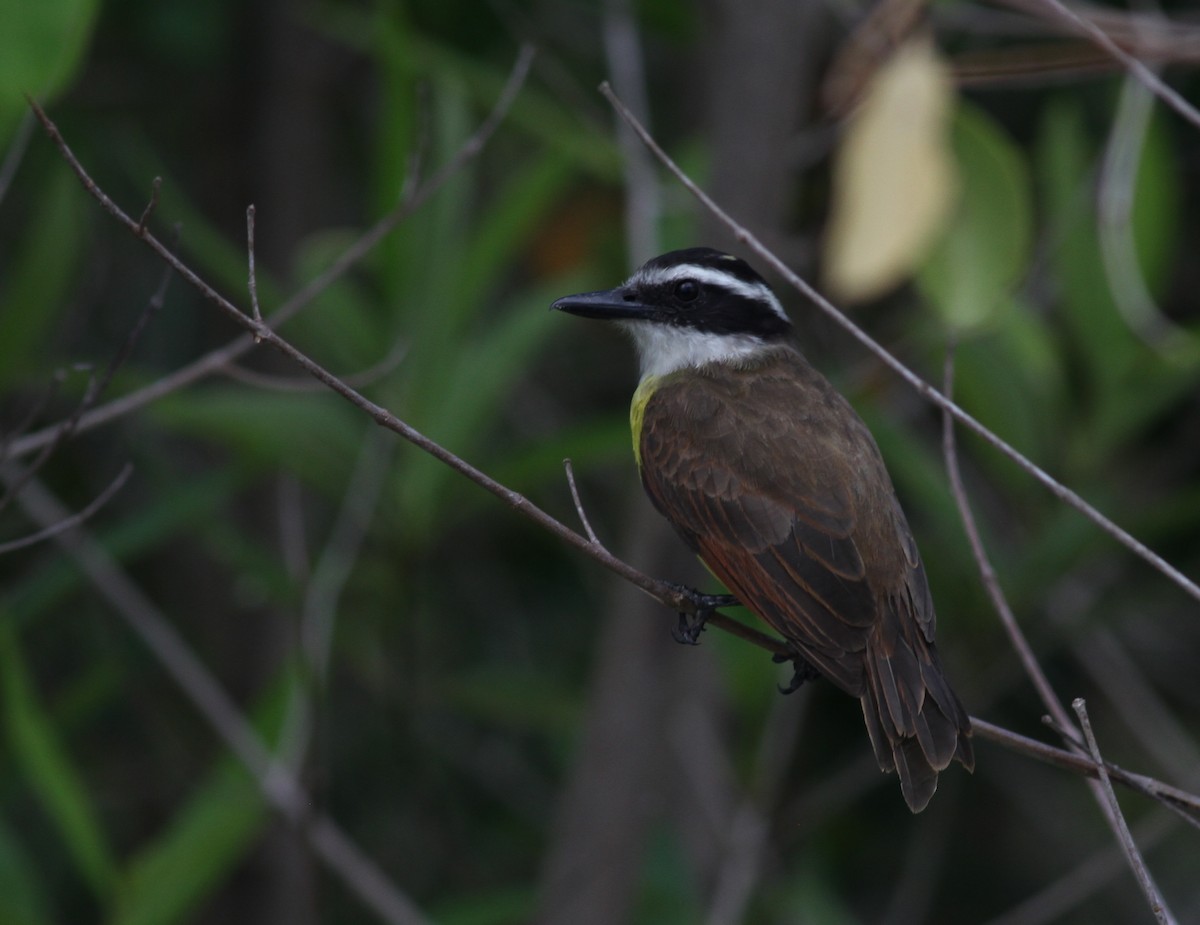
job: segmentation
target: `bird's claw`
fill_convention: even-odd
[[[716,609],[738,605],[738,601],[733,595],[716,595],[704,594],[684,585],[673,585],[674,589],[689,601],[695,607],[694,612],[678,611],[678,624],[672,630],[672,637],[678,643],[688,645],[699,645],[699,635],[704,631],[707,622]]]
[[[772,657],[774,662],[779,663],[790,660],[793,665],[793,676],[787,685],[777,685],[780,693],[787,695],[793,693],[809,681],[816,680],[821,677],[820,673],[807,661],[797,654],[789,656],[778,654]]]

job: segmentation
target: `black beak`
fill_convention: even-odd
[[[551,309],[558,310],[582,317],[613,321],[648,320],[657,314],[656,310],[640,301],[633,291],[620,287],[614,289],[598,291],[563,297],[552,304]]]

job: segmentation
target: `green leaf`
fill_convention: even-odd
[[[1156,294],[1162,290],[1179,249],[1180,241],[1179,227],[1184,199],[1181,192],[1180,169],[1161,113],[1156,113],[1156,117],[1152,118],[1145,137],[1134,190],[1134,198],[1131,218],[1134,243],[1140,267],[1149,289]]]
[[[1117,310],[1107,284],[1096,235],[1092,193],[1095,155],[1085,127],[1082,109],[1076,100],[1060,97],[1047,107],[1037,145],[1039,204],[1046,211],[1048,228],[1045,238],[1054,244],[1047,256],[1049,274],[1057,289],[1060,314],[1071,327],[1071,344],[1084,360],[1089,383],[1099,391],[1096,401],[1102,405],[1110,394],[1119,389],[1140,349]]]
[[[0,821],[0,921],[8,925],[48,925],[54,920],[51,915],[49,902],[33,862],[27,855],[16,833]]]
[[[302,476],[319,481],[327,473],[344,471],[347,455],[361,438],[362,415],[333,395],[322,392],[285,393],[257,390],[242,386],[221,386],[168,396],[153,406],[148,413],[158,424],[174,430],[211,440],[238,454],[244,462],[254,466],[285,465]],[[297,369],[296,378],[304,378]]]
[[[546,308],[560,288],[553,285],[524,294],[487,333],[467,348],[461,349],[429,397],[438,401],[435,407],[425,409],[429,435],[458,454],[470,459],[493,438],[498,409],[510,394],[514,384],[525,372],[534,355],[553,329],[554,320]],[[419,536],[438,504],[440,491],[451,480],[462,480],[458,475],[430,456],[413,457],[401,482],[407,518]]]
[[[39,197],[39,206],[21,236],[6,272],[0,279],[0,316],[3,324],[3,335],[0,339],[0,382],[10,382],[30,374],[45,375],[41,341],[60,313],[78,269],[83,229],[87,223],[83,220],[81,192],[76,178],[67,170],[56,170]]]
[[[222,763],[186,805],[177,812],[165,831],[141,851],[130,865],[118,890],[114,925],[164,925],[188,920],[204,897],[227,876],[240,859],[253,847],[269,817],[257,788],[248,775],[229,760]]]
[[[967,333],[991,322],[1009,303],[1009,295],[1026,270],[1032,234],[1031,190],[1028,172],[1020,152],[989,116],[969,104],[961,103],[953,124],[953,144],[959,168],[962,187],[957,213],[948,224],[948,229],[918,274],[917,281],[922,292],[953,330]]]
[[[537,892],[532,886],[519,886],[491,890],[453,898],[439,903],[431,911],[431,919],[442,925],[509,925],[516,922],[525,922],[533,920],[536,910]]]
[[[9,743],[29,785],[56,827],[63,843],[81,874],[98,898],[105,899],[111,892],[116,878],[116,865],[85,787],[56,731],[52,720],[38,701],[14,632],[8,622],[0,620],[0,690],[3,696],[3,714]]]
[[[45,102],[63,90],[73,78],[79,66],[92,31],[99,5],[97,0],[0,0],[0,144],[7,140],[9,130],[26,106],[25,95],[30,94]]]

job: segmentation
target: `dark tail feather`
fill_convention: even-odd
[[[956,759],[969,771],[975,768],[969,719],[963,707],[945,679],[934,646],[922,639],[916,642],[917,652],[898,634],[890,636],[885,631],[873,637],[866,654],[866,683],[861,701],[867,729],[881,770],[898,772],[904,797],[914,814],[925,808],[936,789],[938,773]]]

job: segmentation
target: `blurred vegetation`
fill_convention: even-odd
[[[488,148],[282,331],[326,367],[346,376],[384,364],[362,388],[375,401],[571,525],[576,521],[561,462],[572,457],[593,526],[621,554],[645,524],[624,422],[634,363],[619,339],[545,311],[557,295],[611,284],[625,275],[622,153],[595,84],[609,73],[601,33],[619,3],[307,2],[0,0],[0,149],[21,158],[0,206],[0,434],[8,441],[63,420],[126,337],[156,288],[162,267],[97,208],[39,131],[30,139],[24,93],[40,98],[99,184],[134,216],[164,178],[152,225],[206,281],[246,306],[245,206],[257,205],[258,290],[265,314],[321,271],[404,193],[454,155],[494,104],[524,37],[540,48],[532,76]],[[556,920],[539,903],[549,852],[561,851],[563,801],[605,667],[600,639],[614,601],[606,574],[431,458],[377,435],[363,415],[260,350],[243,361],[256,379],[216,375],[76,437],[54,451],[35,480],[71,509],[83,508],[131,460],[135,475],[85,528],[219,679],[268,742],[294,749],[315,810],[327,813],[433,922],[463,925]],[[959,90],[946,134],[959,175],[955,212],[904,282],[854,316],[935,384],[950,340],[957,342],[957,396],[967,410],[1191,576],[1200,575],[1200,275],[1200,131],[1157,107],[1141,133],[1119,120],[1131,91],[1111,72]],[[719,761],[688,770],[763,821],[751,864],[720,818],[702,835],[679,820],[709,810],[683,774],[648,773],[643,838],[620,847],[638,866],[628,922],[862,922],[1123,922],[1147,919],[1145,906],[1084,786],[1075,778],[980,742],[975,776],[948,772],[929,812],[910,818],[893,780],[874,773],[856,705],[819,684],[778,705],[775,671],[762,651],[710,632],[701,651],[670,651],[664,658],[709,666],[718,690]],[[254,782],[74,558],[50,540],[0,560],[0,923],[367,922],[376,918],[268,807]],[[1200,789],[1200,631],[1196,603],[974,438],[959,439],[969,488],[1000,580],[1062,697],[1086,696],[1108,758],[1192,790]],[[876,433],[919,536],[939,609],[943,657],[971,713],[1039,738],[1042,712],[983,595],[945,479],[937,415],[808,307],[787,298],[810,356],[850,395]],[[705,78],[733,6],[645,0],[635,4],[653,122],[662,141],[702,179],[722,173],[708,129],[718,96]],[[238,333],[179,279],[101,401],[129,394],[229,341]],[[787,227],[760,228],[815,279],[838,123],[819,115],[799,126]],[[1121,802],[1180,921],[1200,921],[1198,835],[1136,797]],[[930,14],[947,60],[996,46],[993,11],[955,0]],[[678,188],[664,186],[663,248],[699,243],[706,221]],[[826,64],[864,11],[842,11],[795,46]],[[733,860],[750,866],[750,887],[727,919],[713,914],[714,890]],[[1141,155],[1126,191],[1104,166],[1130,130]],[[38,529],[20,495],[3,512],[1,540]],[[1128,221],[1107,219],[1098,206],[1113,188],[1130,203]],[[770,758],[782,717],[800,732],[783,754]],[[675,733],[676,704],[645,704]],[[1059,887],[1070,900],[1021,905]],[[1194,74],[1167,72],[1187,96]],[[652,611],[665,638],[674,615]],[[33,459],[6,462],[8,481]]]

